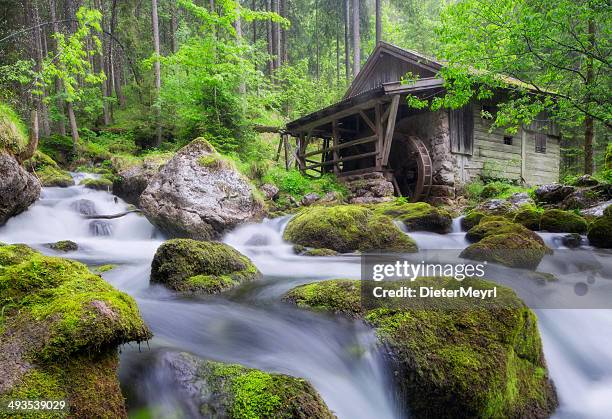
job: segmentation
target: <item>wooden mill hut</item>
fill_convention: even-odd
[[[496,111],[496,101],[475,101],[458,110],[441,109],[436,111],[409,107],[405,96],[412,95],[422,98],[431,98],[445,94],[444,82],[438,74],[443,64],[411,51],[381,41],[376,47],[361,71],[355,78],[341,101],[288,123],[285,132],[285,145],[295,136],[296,144],[295,156],[298,167],[309,174],[335,173],[338,177],[353,180],[361,176],[377,173],[393,183],[396,194],[406,196],[415,201],[454,198],[457,189],[465,183],[482,177],[506,179],[529,185],[553,182],[559,179],[559,135],[556,126],[543,116],[511,136],[502,129],[490,130],[492,121],[486,117]],[[418,76],[417,82],[401,83],[402,79],[408,73]]]

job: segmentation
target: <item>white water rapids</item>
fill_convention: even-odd
[[[0,242],[28,244],[47,254],[73,258],[89,265],[116,264],[116,268],[103,274],[106,280],[135,298],[145,320],[155,335],[150,343],[151,351],[145,347],[124,346],[122,352],[120,378],[132,415],[144,407],[156,417],[181,416],[182,402],[167,378],[168,373],[155,359],[154,353],[170,350],[188,351],[201,357],[284,373],[308,379],[339,418],[399,418],[403,416],[396,400],[389,369],[380,353],[373,332],[360,322],[313,313],[279,302],[283,293],[297,285],[329,278],[360,278],[360,258],[352,255],[320,258],[294,255],[291,245],[282,241],[282,230],[288,221],[287,217],[242,226],[226,235],[224,241],[250,257],[264,275],[262,279],[220,296],[201,298],[180,297],[161,286],[149,284],[150,265],[154,252],[165,238],[143,217],[134,213],[113,220],[100,220],[94,225],[78,213],[79,208],[94,205],[97,214],[112,214],[125,211],[129,206],[109,193],[74,186],[67,188],[44,188],[42,196],[29,210],[9,220],[0,230]],[[560,398],[560,407],[554,415],[558,418],[609,418],[612,408],[612,310],[537,309],[546,359]],[[430,233],[410,233],[421,249],[463,249],[467,244],[456,219],[452,233],[445,235]],[[49,249],[45,244],[61,240],[73,240],[79,244],[79,250],[66,254]],[[566,267],[580,261],[568,260],[566,251],[563,262],[548,255],[539,269],[554,273],[561,262]],[[523,298],[536,291],[530,286],[508,282]],[[549,246],[559,249],[558,235],[543,235]],[[603,292],[611,281],[599,278],[592,288]],[[609,273],[612,255],[604,254]],[[92,202],[84,205],[83,198]]]

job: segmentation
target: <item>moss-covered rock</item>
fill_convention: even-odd
[[[178,387],[178,391],[193,399],[203,417],[220,417],[232,419],[262,418],[303,419],[331,419],[335,418],[311,384],[305,380],[282,374],[275,374],[234,364],[226,364],[201,359],[186,353],[168,353],[164,355],[163,361],[175,375],[174,379]]]
[[[64,240],[53,243],[49,243],[48,247],[55,250],[65,252],[69,252],[78,250],[78,244],[72,241],[68,240]]]
[[[110,191],[113,185],[113,181],[106,177],[101,177],[95,179],[91,178],[85,179],[80,182],[80,185],[90,189],[106,191]]]
[[[482,224],[493,221],[509,221],[509,219],[507,217],[499,215],[487,215],[483,217],[482,217],[479,223],[480,224]]]
[[[303,246],[330,249],[343,253],[355,251],[376,251],[415,252],[417,247],[414,241],[400,230],[389,216],[376,214],[370,209],[355,205],[339,205],[337,206],[313,206],[303,210],[291,219],[284,232],[284,239]]]
[[[375,213],[385,215],[403,222],[410,231],[429,231],[443,234],[450,232],[452,224],[452,218],[449,212],[445,210],[423,202],[411,203],[404,202],[400,200],[380,203],[369,206]]]
[[[610,217],[612,217],[612,205],[608,205],[604,210],[603,212],[603,216]]]
[[[3,308],[3,315],[0,319],[0,366],[4,380],[0,380],[0,394],[1,398],[68,399],[71,417],[125,417],[125,409],[116,374],[117,363],[116,346],[131,341],[141,341],[151,338],[151,333],[142,320],[134,300],[89,271],[85,265],[77,262],[43,255],[23,245],[0,245],[0,304]]]
[[[224,291],[234,287],[244,282],[259,279],[260,273],[248,258],[228,245],[217,242],[208,242],[189,239],[174,239],[165,242],[158,248],[152,261],[151,278],[152,282],[162,283],[174,290],[191,293],[212,294]]]
[[[543,418],[550,416],[557,404],[555,391],[548,377],[535,315],[519,300],[512,290],[486,281],[469,278],[461,282],[448,278],[420,278],[413,282],[385,282],[385,288],[405,286],[455,289],[461,286],[482,289],[497,287],[498,299],[504,299],[504,303],[489,308],[477,307],[468,301],[462,309],[435,309],[403,304],[397,305],[390,300],[378,300],[378,306],[370,308],[360,304],[360,281],[340,280],[324,281],[293,288],[285,298],[301,306],[361,317],[375,327],[378,337],[388,350],[396,370],[394,376],[402,394],[408,395],[405,401],[414,417],[433,418],[479,417],[484,418],[517,417]]]
[[[67,187],[75,184],[74,180],[68,171],[61,169],[53,159],[41,151],[37,150],[32,157],[24,163],[24,166],[38,177],[42,185],[48,187]]]
[[[534,208],[526,206],[520,209],[516,214],[513,219],[514,223],[520,224],[529,229],[533,231],[539,231],[540,229],[541,213]]]
[[[480,223],[469,230],[466,234],[466,239],[472,242],[477,242],[487,237],[500,234],[505,234],[510,233],[522,235],[532,240],[544,245],[542,238],[536,233],[519,224],[511,222],[505,219],[495,220],[485,222],[481,221]]]
[[[496,263],[515,268],[535,270],[544,256],[548,253],[550,253],[550,249],[539,240],[535,240],[527,235],[516,232],[507,232],[486,236],[476,243],[471,244],[461,252],[460,257],[474,260],[487,261]]]
[[[596,247],[605,248],[612,248],[612,215],[610,215],[610,211],[608,211],[608,215],[604,215],[604,216],[597,219],[591,224],[587,235],[590,244]],[[606,209],[612,208],[612,206]]]
[[[584,218],[572,212],[555,209],[551,209],[544,211],[541,218],[540,227],[543,230],[551,232],[584,233],[587,231],[588,224]]]
[[[470,230],[473,227],[479,223],[482,218],[486,216],[486,214],[482,212],[478,211],[472,210],[465,215],[461,220],[461,226],[464,231]]]
[[[321,248],[318,248],[314,249],[309,249],[301,253],[305,256],[334,256],[338,255],[338,252],[334,250],[330,249]]]

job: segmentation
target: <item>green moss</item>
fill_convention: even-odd
[[[608,217],[612,217],[612,205],[610,205],[606,207],[603,212],[603,216]]]
[[[66,400],[68,408],[56,414],[48,413],[43,417],[69,417],[82,418],[105,417],[126,417],[124,399],[116,375],[118,364],[118,357],[114,351],[107,354],[99,355],[84,355],[73,358],[60,365],[52,364],[45,364],[27,372],[16,385],[2,397],[10,399]],[[0,418],[16,416],[5,416],[0,413]]]
[[[115,268],[116,266],[117,265],[109,264],[104,264],[106,265],[101,265],[92,267],[91,269],[94,273],[99,274],[101,274],[109,271]]]
[[[533,231],[540,231],[541,212],[533,208],[529,207],[524,207],[519,210],[514,217],[513,222],[520,224],[529,229]]]
[[[335,256],[339,253],[334,250],[322,248],[317,248],[315,249],[311,249],[307,250],[302,253],[305,256]]]
[[[608,214],[595,220],[591,225],[588,232],[587,236],[590,244],[596,247],[605,248],[612,248],[612,215]],[[610,205],[607,209],[612,208]]]
[[[360,285],[358,281],[350,280],[334,280],[332,281],[325,281],[299,286],[293,289],[285,295],[284,299],[294,303],[301,307],[309,307],[324,311],[335,313],[340,313],[351,316],[358,316],[362,311],[360,293]]]
[[[248,258],[226,244],[215,242],[207,242],[188,239],[175,239],[164,242],[158,249],[152,262],[151,281],[162,283],[169,287],[178,291],[209,294],[223,291],[247,281],[257,279],[260,275],[257,269]]]
[[[135,301],[89,271],[85,265],[74,261],[45,256],[22,245],[0,245],[0,303],[2,314],[0,332],[0,352],[11,353],[10,358],[0,359],[0,368],[7,379],[4,383],[9,389],[2,395],[10,398],[67,399],[71,417],[125,417],[124,402],[116,375],[117,366],[116,345],[149,339],[152,335],[141,318]]]
[[[337,280],[319,282],[295,288],[285,298],[302,306],[361,316],[375,327],[377,335],[389,350],[395,365],[396,377],[401,393],[411,395],[406,400],[412,413],[417,417],[474,417],[487,418],[510,417],[548,417],[557,403],[554,390],[547,376],[535,315],[519,300],[512,290],[487,281],[470,278],[460,282],[450,278],[420,278],[413,282],[385,282],[385,288],[403,286],[454,289],[460,286],[481,289],[497,288],[499,304],[486,308],[474,306],[473,301],[465,301],[461,309],[443,308],[422,308],[412,301],[408,304],[391,299],[378,300],[375,307],[361,306],[358,302],[361,296],[359,281]]]
[[[28,137],[26,128],[20,118],[14,110],[4,103],[0,102],[0,150],[6,150],[13,154],[17,154],[24,150],[28,143]]]
[[[473,210],[469,212],[461,219],[461,225],[463,230],[468,230],[470,229],[479,223],[482,218],[486,216],[487,215],[482,212],[481,212]]]
[[[540,225],[541,229],[551,232],[586,233],[588,225],[584,218],[572,212],[555,209],[551,209],[543,212]]]
[[[102,178],[95,179],[89,178],[83,180],[79,183],[89,189],[102,190],[107,191],[111,189],[113,184],[112,180],[106,177],[100,177]]]
[[[416,245],[412,239],[401,232],[388,216],[376,214],[369,209],[355,205],[340,205],[338,206],[313,206],[303,210],[291,219],[286,228],[284,234],[284,239],[303,246],[331,249],[343,253],[355,251],[381,251],[413,252],[417,250]]]
[[[65,187],[74,185],[74,181],[69,172],[61,169],[53,159],[46,154],[39,150],[37,150],[33,156],[28,160],[24,162],[24,166],[38,177],[43,186],[52,187]]]
[[[230,160],[225,158],[219,154],[207,154],[202,156],[198,159],[198,163],[202,166],[208,168],[212,170],[217,170],[227,168],[231,168],[229,167],[235,168]]]
[[[206,360],[198,369],[198,376],[206,380],[216,394],[221,394],[222,402],[229,418],[236,419],[283,418],[311,418],[330,419],[334,417],[316,392],[309,383],[304,380],[280,374],[274,374],[233,364],[223,364]],[[207,411],[205,406],[203,414]]]
[[[410,231],[430,231],[440,233],[446,233],[450,232],[452,224],[452,217],[448,211],[434,207],[424,202],[410,203],[397,199],[393,201],[381,203],[367,206],[377,214],[386,215],[394,219],[401,220]]]
[[[50,248],[58,251],[67,252],[74,251],[78,250],[78,246],[75,242],[68,240],[62,240],[48,245]]]
[[[89,271],[85,265],[74,261],[45,256],[32,251],[28,258],[3,267],[0,271],[0,305],[11,307],[8,317],[14,312],[17,319],[41,322],[48,331],[49,337],[33,356],[37,359],[48,361],[68,358],[73,354],[91,348],[111,346],[133,340],[141,341],[150,338],[150,333],[140,317],[138,309],[133,299],[125,294],[117,291],[110,285]],[[14,246],[2,246],[2,252]]]
[[[485,222],[481,222],[469,230],[466,234],[466,239],[472,242],[477,242],[487,237],[500,234],[506,234],[511,233],[525,236],[526,238],[544,245],[542,238],[538,235],[520,224],[513,223],[505,219],[497,220]]]
[[[488,261],[515,268],[530,269],[536,269],[542,259],[550,250],[541,241],[535,240],[527,235],[515,232],[505,232],[492,235],[486,236],[478,242],[469,246],[461,252],[460,257],[475,260]]]

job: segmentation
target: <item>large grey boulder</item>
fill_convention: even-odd
[[[255,197],[252,185],[204,139],[196,139],[178,151],[159,172],[150,180],[139,201],[140,206],[147,218],[159,228],[172,236],[207,240],[219,238],[225,231],[259,216],[262,211],[262,202]]]
[[[26,210],[32,203],[38,199],[41,189],[41,185],[39,181],[36,177],[25,170],[12,155],[6,152],[0,151],[0,225],[4,224],[10,217],[18,214]]]
[[[140,163],[119,171],[117,176],[113,182],[113,193],[123,199],[130,204],[137,205],[141,194],[146,188],[149,182],[159,171],[162,166],[166,163],[167,159],[154,158],[146,158]]]

